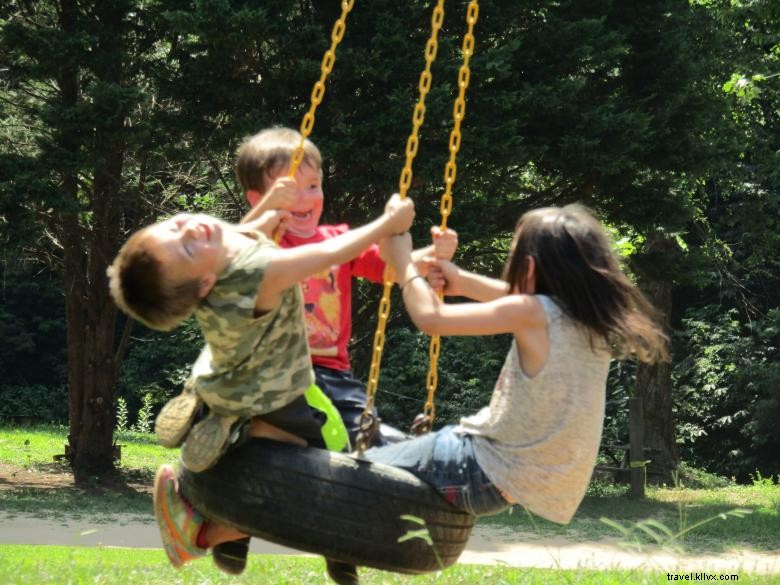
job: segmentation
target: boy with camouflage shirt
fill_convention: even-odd
[[[204,215],[182,214],[140,230],[127,241],[109,270],[111,293],[120,308],[153,329],[170,330],[194,311],[207,342],[181,395],[168,402],[157,418],[156,430],[161,443],[170,447],[182,443],[182,463],[196,473],[212,467],[229,443],[235,424],[259,415],[267,419],[253,419],[248,434],[277,438],[311,428],[310,421],[300,420],[299,412],[310,413],[310,408],[296,409],[301,402],[318,404],[317,410],[326,410],[327,421],[322,429],[322,438],[329,448],[341,449],[333,442],[348,442],[336,409],[327,414],[329,402],[315,385],[307,342],[299,281],[334,264],[346,262],[378,239],[409,229],[414,216],[413,203],[393,195],[381,217],[371,223],[324,243],[284,250],[279,248],[266,236],[288,212],[273,210],[259,216],[253,209],[251,222],[235,225]],[[211,410],[205,419],[191,425],[202,402]]]

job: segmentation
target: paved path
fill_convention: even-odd
[[[616,538],[594,542],[579,542],[558,538],[540,539],[534,535],[515,533],[508,529],[477,525],[459,562],[478,564],[502,564],[519,567],[537,567],[571,569],[576,568],[602,569],[607,568],[643,569],[682,573],[707,572],[715,574],[768,573],[780,574],[780,550],[770,553],[739,551],[722,554],[717,557],[692,555],[683,557],[661,550],[639,553],[622,548]],[[0,513],[0,544],[24,544],[160,548],[159,534],[153,521],[137,517],[115,516],[108,521],[38,518],[30,515]],[[257,539],[252,539],[251,552],[262,554],[302,554],[297,551]]]

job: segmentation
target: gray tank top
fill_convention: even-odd
[[[552,299],[543,295],[536,295],[546,312],[550,347],[548,358],[542,370],[533,379],[525,375],[519,363],[517,344],[513,341],[493,392],[490,404],[475,415],[461,419],[459,430],[472,435],[477,462],[494,485],[530,511],[546,519],[560,523],[569,523],[584,495],[595,464],[602,431],[605,403],[605,388],[610,359],[608,348],[591,349],[588,334],[566,315]]]

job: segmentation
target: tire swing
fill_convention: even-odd
[[[405,470],[359,459],[344,454],[256,439],[230,452],[208,471],[195,474],[183,469],[180,481],[182,492],[191,504],[211,519],[233,526],[241,531],[275,543],[352,564],[403,573],[421,573],[439,570],[454,563],[466,546],[475,518],[451,505],[431,486]],[[422,528],[427,529],[432,545],[422,538],[400,539]],[[424,520],[423,528],[409,516]]]
[[[229,452],[212,469],[195,474],[182,467],[179,479],[182,493],[191,504],[208,518],[265,540],[347,563],[401,573],[435,572],[455,563],[467,544],[476,517],[451,505],[437,490],[408,471],[344,454],[254,438]],[[445,192],[441,204],[443,228],[452,205],[451,189],[455,178],[455,158],[460,145],[460,124],[466,111],[464,97],[469,78],[468,62],[474,47],[473,27],[478,17],[478,1],[470,0],[467,15],[468,29],[463,41],[464,62],[459,71],[459,95],[453,110],[455,125],[450,137],[450,158],[445,168]],[[400,195],[405,197],[412,180],[411,164],[417,152],[419,129],[424,119],[426,98],[431,82],[430,68],[438,50],[437,37],[444,18],[444,0],[438,0],[432,16],[432,31],[425,50],[426,66],[419,79],[419,98],[413,113],[413,130],[406,145],[406,163],[400,179]],[[342,14],[333,26],[332,43],[322,60],[322,75],[312,91],[311,106],[301,125],[302,140],[291,161],[291,175],[303,159],[303,141],[311,133],[316,108],[323,98],[325,80],[335,62],[335,50],[344,33],[346,17],[355,0],[342,0]],[[367,391],[368,406],[361,422],[374,427],[369,420],[376,390],[393,279],[386,273]],[[432,400],[435,389],[438,341],[431,341],[431,368],[428,379],[427,428],[433,419]],[[363,451],[367,442],[363,432],[358,439],[358,454]]]

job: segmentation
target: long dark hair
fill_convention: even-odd
[[[652,362],[667,359],[666,337],[654,321],[655,311],[638,289],[624,273],[602,226],[589,210],[579,205],[569,205],[562,208],[548,207],[527,212],[518,220],[510,258],[505,267],[503,278],[509,283],[511,291],[524,292],[529,267],[528,256],[533,257],[535,266],[535,293],[550,296],[558,302],[564,312],[589,331],[592,345],[599,338],[611,346],[621,355],[633,354],[642,361]]]

